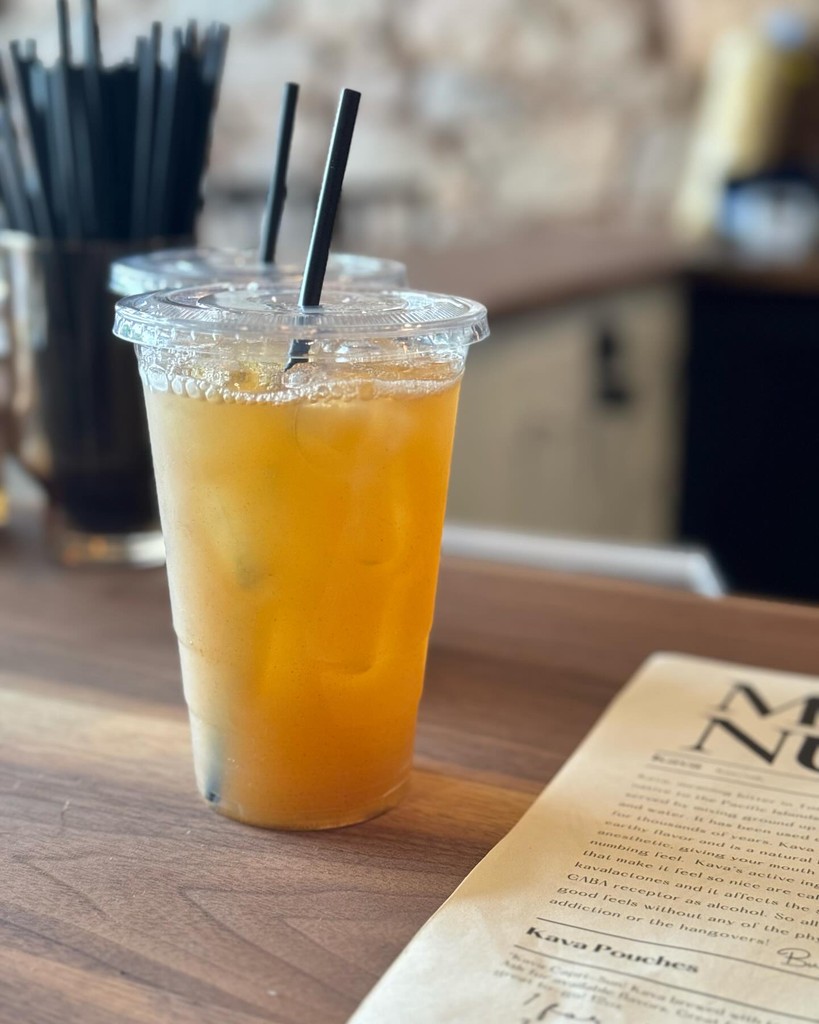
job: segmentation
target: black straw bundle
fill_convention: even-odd
[[[192,235],[201,202],[201,191],[228,39],[228,27],[214,22],[202,33],[194,22],[172,32],[168,56],[161,57],[163,28],[155,22],[149,36],[137,38],[134,59],[108,68],[102,62],[95,0],[83,0],[82,57],[72,45],[67,0],[56,0],[61,55],[51,68],[42,64],[33,41],[12,43],[6,73],[0,77],[0,194],[9,227],[49,238],[131,240]]]

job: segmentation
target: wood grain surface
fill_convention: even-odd
[[[581,739],[611,697],[648,653],[669,648],[809,673],[819,671],[819,611],[733,599],[719,602],[619,584],[462,562],[444,564],[412,785],[403,806],[367,824],[326,833],[284,834],[246,828],[213,813],[196,798],[163,572],[59,571],[44,563],[34,531],[17,530],[0,545],[0,1023],[49,1024],[304,1022],[343,1022],[404,945],[490,847],[506,833]]]

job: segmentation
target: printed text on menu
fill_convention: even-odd
[[[778,1024],[819,1019],[819,680],[671,655],[652,658],[609,709],[585,742],[511,833],[479,865],[413,941],[352,1019],[357,1024],[378,1020],[432,1022],[492,1020],[512,1024],[571,1021],[599,1024],[688,1021],[692,1024]]]

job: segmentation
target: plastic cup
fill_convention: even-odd
[[[115,334],[135,344],[146,400],[184,690],[189,709],[198,789],[219,812],[254,825],[291,829],[331,828],[365,820],[397,804],[407,785],[433,608],[458,393],[468,347],[488,335],[485,308],[466,299],[406,291],[372,293],[326,292],[321,308],[302,309],[295,291],[215,286],[124,298],[117,305]],[[287,368],[292,341],[309,342],[307,361]]]
[[[260,282],[281,284],[287,283],[296,288],[303,272],[303,266],[287,264],[269,264],[260,262],[256,250],[237,250],[199,247],[195,248],[174,248],[127,256],[112,263],[110,275],[110,288],[115,295],[126,296],[155,291],[228,281],[236,285]],[[407,285],[406,267],[402,262],[355,254],[334,253],[329,257],[325,281],[326,286],[344,289],[371,288],[401,288]]]

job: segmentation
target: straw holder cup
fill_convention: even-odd
[[[164,553],[158,523],[154,480],[141,386],[133,352],[112,337],[115,298],[108,289],[109,264],[124,255],[191,241],[187,238],[116,241],[76,241],[44,239],[14,230],[0,232],[0,259],[9,290],[6,311],[11,348],[11,453],[41,485],[48,499],[48,537],[57,559],[65,564],[108,562],[154,565],[163,563]]]

